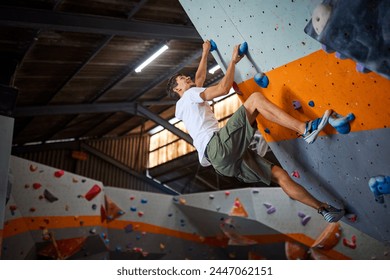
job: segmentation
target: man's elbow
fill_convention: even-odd
[[[228,93],[230,90],[231,86],[226,85],[222,85],[224,86],[221,86],[220,91],[221,94],[219,95],[224,95],[228,94]]]

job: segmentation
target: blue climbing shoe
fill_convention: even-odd
[[[302,136],[306,142],[310,144],[314,142],[316,139],[321,130],[325,127],[328,122],[329,116],[331,115],[332,111],[333,110],[326,110],[322,117],[314,120],[308,121],[306,124],[306,128],[304,133]]]
[[[322,207],[318,209],[318,213],[322,215],[326,221],[330,223],[334,223],[340,220],[345,214],[345,210],[343,209],[338,209],[330,205],[326,206],[328,207]]]

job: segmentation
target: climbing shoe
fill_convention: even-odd
[[[314,142],[320,132],[325,126],[328,122],[329,116],[331,115],[332,111],[333,110],[326,110],[322,117],[317,119],[306,122],[306,126],[304,134],[302,136],[306,142],[310,144]]]
[[[322,207],[318,209],[318,213],[322,215],[327,222],[333,223],[338,221],[344,216],[345,212],[343,209],[338,209],[330,205],[326,206],[328,207]]]

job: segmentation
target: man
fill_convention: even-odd
[[[260,114],[265,118],[300,134],[307,143],[313,143],[320,132],[327,123],[331,110],[327,110],[322,117],[312,121],[304,122],[297,120],[272,103],[259,92],[252,93],[244,103],[231,117],[225,126],[219,130],[217,121],[207,101],[228,93],[233,83],[235,66],[241,59],[239,55],[239,45],[234,47],[231,61],[228,66],[224,77],[218,84],[207,88],[203,87],[207,70],[207,58],[210,48],[210,41],[204,41],[201,59],[195,77],[195,82],[181,74],[177,74],[170,78],[167,87],[168,95],[179,99],[176,105],[176,118],[182,120],[193,139],[193,143],[199,154],[199,160],[202,166],[212,165],[218,174],[226,176],[234,177],[244,182],[253,183],[261,181],[269,185],[271,181],[277,183],[288,196],[305,204],[317,210],[329,222],[336,222],[343,217],[344,211],[322,202],[313,197],[305,188],[293,181],[285,170],[261,157],[248,148],[252,138],[257,129],[256,117]]]

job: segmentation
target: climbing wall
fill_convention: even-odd
[[[342,222],[334,224],[335,228],[329,234],[328,223],[312,209],[287,197],[280,188],[253,188],[173,196],[108,187],[97,181],[16,157],[11,157],[11,166],[15,179],[10,198],[6,206],[2,252],[2,259],[286,259],[285,242],[294,242],[317,254],[315,258],[338,259],[389,259],[390,246]]]
[[[28,258],[31,250],[36,249],[45,251],[45,248],[31,248],[23,241],[26,235],[30,235],[34,245],[39,244],[53,247],[56,243],[60,242],[62,257],[69,256],[74,251],[74,246],[82,244],[90,234],[91,226],[102,226],[100,208],[103,203],[102,183],[57,169],[15,157],[11,157],[10,166],[14,179],[12,190],[12,199],[6,204],[6,216],[4,234],[6,241],[3,245],[3,258],[8,259]],[[53,252],[51,252],[51,257],[57,258]]]
[[[9,170],[9,160],[11,149],[14,120],[11,118],[0,115],[0,141],[1,145],[0,154],[0,248],[1,248],[3,236],[3,228],[5,212],[5,206],[7,198],[9,195],[9,183],[12,178],[8,178]],[[1,250],[0,252],[0,258],[1,256]]]
[[[202,229],[204,236],[216,236],[221,230],[224,238],[228,238],[228,243],[237,245],[264,244],[270,244],[287,241],[293,241],[304,245],[311,250],[312,256],[321,255],[323,259],[389,259],[390,246],[384,242],[377,240],[344,222],[329,224],[311,208],[287,197],[280,188],[253,188],[251,189],[242,189],[209,193],[203,193],[184,195],[179,198],[183,203],[178,203],[179,208],[190,217],[193,223]],[[333,225],[334,231],[328,232],[328,227]],[[207,216],[207,220],[203,218]]]
[[[248,248],[230,248],[225,237],[212,235],[209,239],[204,236],[204,225],[193,224],[190,217],[177,206],[183,203],[182,198],[166,195],[103,186],[102,182],[97,181],[41,164],[16,157],[11,157],[10,167],[14,176],[14,181],[11,195],[5,209],[5,216],[1,259],[207,259],[248,258]],[[267,257],[284,258],[283,248],[279,245],[279,250],[275,250]],[[260,244],[250,248],[252,255],[264,247]],[[219,220],[214,226],[220,235]]]
[[[371,177],[379,175],[389,176],[390,164],[390,146],[388,141],[390,134],[389,95],[390,81],[375,73],[364,74],[356,71],[356,63],[351,60],[343,60],[332,54],[328,54],[321,50],[321,44],[305,33],[304,29],[311,20],[313,10],[322,1],[276,1],[232,0],[224,1],[214,0],[200,3],[188,0],[180,0],[182,5],[203,39],[214,39],[220,51],[212,53],[223,69],[230,59],[233,46],[244,42],[248,42],[248,54],[236,67],[235,79],[242,94],[243,102],[253,91],[260,91],[270,100],[295,117],[303,121],[321,116],[326,109],[331,109],[344,116],[352,112],[356,118],[351,124],[350,134],[340,134],[328,124],[314,144],[308,145],[293,132],[263,119],[259,116],[257,125],[285,170],[294,174],[293,179],[304,186],[317,197],[336,206],[344,205],[349,213],[354,215],[352,220],[342,219],[349,225],[382,242],[390,242],[389,196],[385,194],[383,203],[378,203],[369,188],[368,182]],[[271,82],[267,88],[262,88],[253,80],[254,74],[265,72]]]

